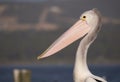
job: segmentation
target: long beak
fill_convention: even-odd
[[[89,32],[89,30],[92,28],[85,22],[87,21],[80,20],[78,21],[69,29],[61,36],[49,47],[46,51],[39,56],[38,57],[37,59],[39,59],[47,57],[52,55],[64,48],[66,47],[75,41],[79,39]]]

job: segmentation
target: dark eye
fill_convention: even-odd
[[[83,18],[86,18],[86,16],[83,16]]]

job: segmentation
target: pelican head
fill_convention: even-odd
[[[81,15],[79,20],[69,29],[61,36],[44,52],[39,56],[38,57],[37,59],[39,59],[47,57],[52,55],[64,48],[66,47],[75,41],[79,39],[88,33],[90,32],[88,31],[90,31],[96,27],[97,27],[99,20],[98,12],[97,9],[93,9],[85,12]]]
[[[38,59],[44,58],[52,55],[58,52],[59,51],[72,43],[77,40],[84,36],[85,36],[80,43],[80,44],[77,51],[76,55],[74,71],[74,81],[77,82],[108,82],[103,79],[99,77],[94,75],[89,71],[86,60],[87,52],[88,49],[90,44],[94,41],[96,37],[100,27],[101,27],[101,17],[99,11],[97,9],[93,9],[85,12],[81,15],[79,20],[69,29],[54,42],[44,53],[39,56],[38,55]]]
[[[99,16],[98,15],[99,13],[97,9],[93,9],[88,11],[87,11],[83,13],[80,17],[80,19],[86,21],[88,25],[90,25],[92,27],[96,27],[99,21]]]

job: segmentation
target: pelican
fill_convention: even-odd
[[[52,55],[58,52],[59,51],[72,43],[77,40],[84,36],[85,36],[80,43],[76,53],[76,56],[74,68],[74,75],[73,73],[74,78],[74,82],[107,82],[107,81],[100,77],[93,75],[90,71],[87,65],[87,51],[92,42],[95,40],[100,29],[101,25],[101,16],[100,12],[96,9],[91,9],[93,10],[89,10],[85,12],[81,15],[79,20],[69,29],[53,43],[44,53],[39,56],[38,55],[38,59],[44,58]]]

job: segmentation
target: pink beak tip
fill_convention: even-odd
[[[45,51],[37,57],[37,60],[39,60],[46,57],[48,56],[44,56],[47,52],[47,50]]]
[[[38,60],[42,59],[41,55],[37,57],[37,61]]]
[[[42,56],[45,54],[43,53],[37,57],[37,60],[39,60],[43,58]]]
[[[41,56],[39,56],[38,55],[37,60],[41,59]]]

